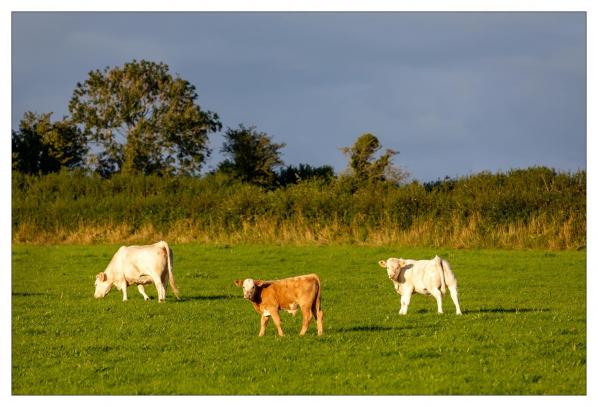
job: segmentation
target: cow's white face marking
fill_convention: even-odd
[[[247,299],[252,299],[255,293],[255,283],[253,279],[248,278],[243,281],[243,288],[244,298]]]
[[[110,290],[111,290],[112,283],[105,280],[103,282],[99,274],[96,278],[95,285],[95,290],[94,297],[97,299],[105,297]]]
[[[398,277],[400,272],[400,268],[399,259],[393,258],[389,258],[386,263],[387,268],[387,272],[388,278],[392,280],[396,280]]]

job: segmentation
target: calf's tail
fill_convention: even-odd
[[[176,286],[173,273],[173,255],[172,250],[171,250],[166,242],[163,242],[165,253],[166,251],[167,258],[168,270],[169,284],[172,288],[174,294],[178,301],[179,298],[180,300],[180,295],[177,287]]]
[[[446,294],[446,283],[445,272],[445,268],[448,268],[449,273],[450,271],[450,267],[447,262],[438,256],[436,256],[434,260],[436,261],[437,269],[440,275],[441,285],[441,286],[440,290],[442,294]]]
[[[312,306],[312,312],[316,320],[318,335],[323,335],[323,312],[321,308],[321,295],[320,297],[321,289],[321,284],[319,279],[316,275],[316,282],[317,280],[316,289],[317,290],[315,300]]]

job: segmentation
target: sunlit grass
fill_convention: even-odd
[[[170,244],[174,251],[174,274],[183,299],[177,303],[169,290],[166,304],[158,304],[154,287],[146,289],[153,300],[145,303],[134,287],[129,288],[129,302],[123,303],[119,292],[112,292],[104,300],[93,299],[93,276],[104,268],[119,245],[71,246],[13,246],[12,305],[12,388],[14,394],[586,394],[586,287],[585,252],[408,249],[343,246],[287,246]],[[302,318],[282,314],[282,322],[286,337],[278,338],[271,323],[264,338],[258,338],[259,317],[231,281],[244,277],[277,278],[316,272],[322,279],[322,307],[325,313],[324,336],[317,338],[313,321],[306,337],[298,337]],[[436,254],[448,258],[457,277],[464,316],[456,316],[450,298],[444,297],[444,315],[438,316],[432,297],[414,296],[407,316],[399,316],[400,299],[376,261],[392,256],[428,258]]]

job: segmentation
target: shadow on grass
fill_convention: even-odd
[[[521,313],[542,312],[547,312],[551,309],[544,308],[540,308],[536,309],[532,308],[482,308],[477,310],[467,310],[463,311],[463,314],[491,313]]]
[[[183,296],[178,302],[196,301],[213,300],[231,300],[235,298],[234,296],[226,295],[193,295],[191,296]]]
[[[375,326],[359,326],[343,328],[336,329],[333,331],[340,332],[375,332],[386,331],[395,330],[399,328],[378,326],[374,325]]]
[[[20,297],[39,296],[46,296],[49,294],[43,293],[25,292],[14,292],[13,291],[12,296]]]
[[[331,331],[340,333],[347,332],[380,332],[395,331],[416,330],[434,327],[434,325],[417,323],[418,324],[409,324],[398,326],[381,326],[377,325],[361,326],[345,327],[331,330]]]

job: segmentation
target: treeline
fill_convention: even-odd
[[[172,243],[193,241],[219,243],[348,243],[470,248],[526,248],[579,249],[586,245],[586,172],[564,173],[541,167],[500,173],[485,173],[422,184],[416,181],[401,185],[389,182],[364,182],[353,176],[315,177],[272,188],[249,183],[222,172],[198,177],[162,176],[119,173],[107,178],[75,170],[37,176],[13,172],[12,187],[12,207],[13,241],[27,243],[85,243],[106,242],[123,243],[146,242],[165,239]]]
[[[407,172],[392,162],[398,151],[383,149],[377,137],[369,132],[358,136],[351,146],[339,147],[348,160],[346,171],[337,175],[331,166],[285,165],[281,157],[285,144],[250,125],[224,129],[221,150],[224,158],[210,174],[202,171],[210,154],[209,137],[223,129],[219,114],[200,107],[195,85],[171,73],[167,64],[134,60],[121,66],[91,71],[85,81],[76,84],[68,106],[69,115],[53,122],[51,113],[25,113],[17,129],[12,129],[12,241],[37,243],[148,242],[165,239],[170,242],[345,243],[461,247],[489,247],[575,249],[586,245],[586,172],[564,173],[541,167],[495,174],[486,173],[428,183],[410,182]]]
[[[112,67],[91,71],[84,83],[77,83],[68,106],[69,115],[55,121],[51,118],[52,112],[39,114],[29,111],[25,113],[17,128],[11,132],[13,170],[24,174],[43,175],[64,170],[79,170],[106,178],[119,174],[200,177],[207,158],[212,152],[208,145],[209,136],[223,129],[219,114],[200,108],[195,86],[180,77],[171,75],[167,64],[134,60],[119,67]],[[271,136],[251,126],[239,124],[238,128],[228,128],[223,132],[224,142],[220,150],[225,158],[213,172],[248,183],[272,189],[312,178],[329,179],[335,176],[332,166],[313,167],[308,164],[285,166],[280,154],[286,143],[276,143]],[[352,146],[339,148],[349,159],[348,171],[362,183],[377,182],[400,182],[406,178],[406,173],[391,163],[396,151],[389,149],[379,155],[382,146],[373,134],[366,133],[357,138]]]

